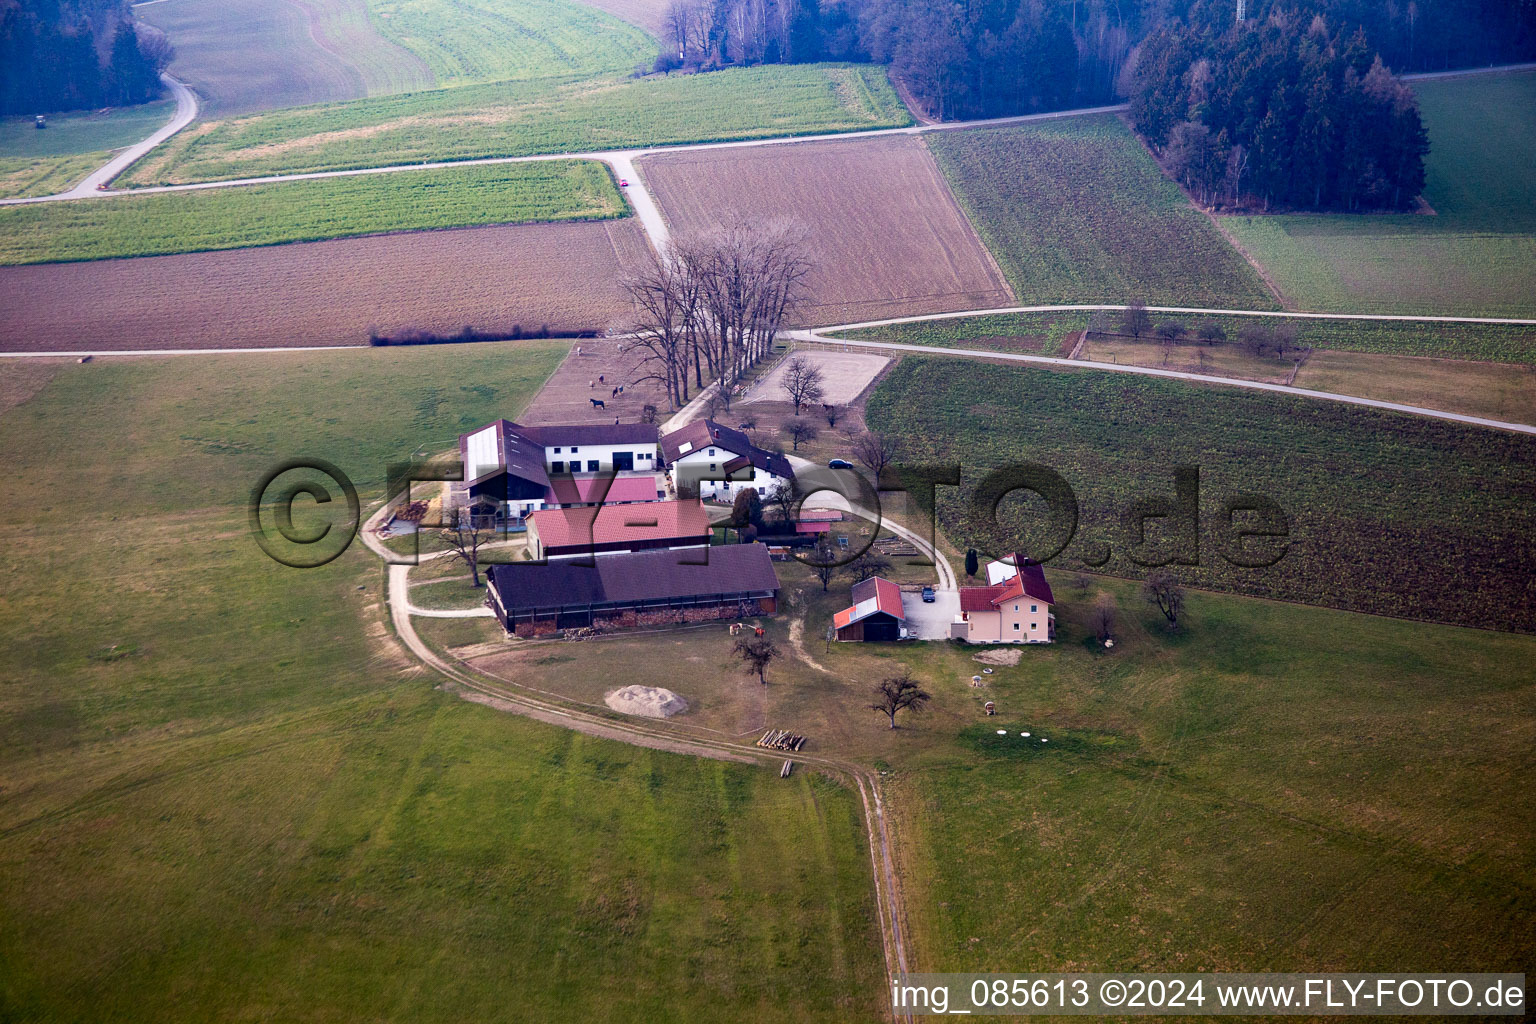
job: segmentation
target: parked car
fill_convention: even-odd
[[[851,470],[855,468],[852,463],[846,460],[840,458],[829,461],[828,465],[830,469],[839,470]]]
[[[935,589],[931,586],[924,586],[921,592],[922,602],[929,603],[934,603],[936,599]]]
[[[629,182],[625,178],[620,178],[618,183],[620,188],[625,188],[629,187]]]

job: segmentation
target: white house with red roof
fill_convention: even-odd
[[[901,640],[905,632],[905,616],[900,588],[894,583],[881,577],[874,577],[855,585],[850,592],[855,604],[836,613],[833,619],[838,641],[868,642]]]
[[[951,637],[973,643],[1049,643],[1055,640],[1055,617],[1051,611],[1055,598],[1040,564],[1022,558],[1016,553],[1009,558],[989,563],[987,567],[988,586],[959,587],[960,613],[951,626]]]

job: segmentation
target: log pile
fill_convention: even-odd
[[[799,751],[807,740],[804,736],[793,734],[786,730],[768,730],[757,742],[757,746],[784,751]]]

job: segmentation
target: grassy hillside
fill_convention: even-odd
[[[1431,143],[1424,196],[1435,215],[1226,217],[1222,223],[1265,268],[1291,304],[1299,308],[1372,312],[1408,312],[1527,317],[1536,313],[1536,170],[1529,156],[1536,148],[1536,72],[1425,81],[1415,84]]]
[[[1521,793],[1536,773],[1529,751],[1536,723],[1536,673],[1532,639],[1207,594],[1191,595],[1183,635],[1169,636],[1133,585],[1095,579],[1082,591],[1058,575],[1058,644],[1048,651],[1027,650],[1019,667],[997,669],[985,689],[956,697],[953,752],[895,772],[888,797],[908,842],[904,870],[929,882],[911,888],[912,940],[919,964],[943,971],[1084,970],[1192,971],[1393,970],[1414,962],[1472,970],[1530,962],[1536,905],[1530,885],[1536,818]],[[1113,652],[1093,644],[1090,611],[1100,591],[1118,604]],[[922,664],[924,678],[951,679],[966,666]],[[983,718],[977,704],[995,700],[999,717]]]
[[[6,1015],[22,1019],[213,1020],[236,1018],[450,1020],[530,1019],[733,1020],[773,1016],[785,1000],[810,1020],[873,1020],[881,987],[880,943],[857,797],[806,773],[784,783],[769,772],[644,751],[528,722],[437,692],[385,631],[380,566],[358,550],[319,570],[287,570],[262,556],[247,533],[246,489],[275,459],[322,454],[375,494],[388,462],[498,415],[515,415],[565,352],[559,344],[471,347],[20,367],[40,393],[0,415],[7,475],[33,499],[7,524],[0,616],[0,784],[0,954]],[[97,525],[83,532],[68,508],[99,508]]]
[[[867,418],[874,427],[899,437],[926,462],[962,464],[967,488],[973,488],[992,467],[1032,461],[1053,468],[1075,489],[1079,508],[1076,537],[1056,564],[1070,569],[1108,555],[1107,572],[1144,576],[1125,514],[1142,497],[1172,500],[1176,465],[1200,468],[1201,524],[1197,566],[1178,566],[1179,573],[1194,585],[1326,606],[1503,629],[1536,631],[1536,602],[1531,601],[1536,529],[1528,496],[1536,481],[1536,438],[1276,394],[1246,392],[1159,379],[907,358],[887,375],[871,400]],[[1040,552],[1064,531],[1042,520],[1043,505],[1016,497],[1003,502],[997,531],[969,504],[972,491],[941,490],[939,521],[957,545]],[[1279,561],[1265,568],[1239,568],[1226,559],[1224,502],[1237,493],[1267,495],[1288,515],[1290,541]],[[1153,520],[1140,561],[1167,557],[1179,534]],[[1253,522],[1242,512],[1235,525]]]
[[[440,86],[564,76],[590,77],[613,72],[629,72],[639,65],[649,65],[656,56],[655,44],[643,31],[589,5],[562,0],[368,0],[371,19],[385,35],[426,62]]]
[[[137,8],[136,16],[167,33],[177,51],[170,71],[189,83],[201,97],[205,116],[223,116],[430,87],[434,79],[424,61],[381,36],[370,19],[365,0],[314,0],[301,4],[277,0],[176,0]]]
[[[477,157],[576,152],[644,145],[759,137],[815,131],[837,132],[907,124],[911,120],[880,69],[868,66],[782,65],[695,75],[592,81],[551,80],[471,86],[207,122],[185,131],[131,170],[123,183],[143,185]]]
[[[627,210],[605,166],[588,161],[552,161],[301,181],[280,184],[0,208],[0,265],[140,256],[236,248],[385,232],[524,222],[609,218],[623,215]]]
[[[965,210],[1023,304],[1064,302],[1122,302],[1138,299],[1150,303],[1273,308],[1274,303],[1256,273],[1162,173],[1118,117],[1102,115],[1005,128],[936,133],[927,140]]]

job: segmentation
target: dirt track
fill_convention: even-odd
[[[12,351],[286,347],[364,344],[374,328],[389,334],[413,328],[449,335],[468,325],[480,331],[536,330],[539,326],[602,331],[629,307],[618,282],[624,269],[643,257],[646,245],[632,219],[616,221],[480,228],[368,237],[219,252],[121,260],[0,268],[0,347]]]

